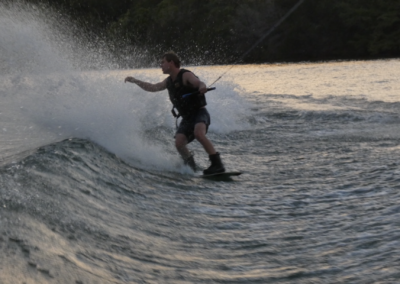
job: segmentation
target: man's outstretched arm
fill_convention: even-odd
[[[166,89],[166,78],[164,81],[154,84],[147,82],[145,82],[129,76],[130,77],[126,77],[124,81],[125,83],[127,82],[134,83],[144,90],[150,92],[156,92],[161,91]]]

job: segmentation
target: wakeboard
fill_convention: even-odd
[[[206,175],[200,175],[197,177],[206,178],[228,178],[232,176],[237,176],[242,174],[242,172],[236,171],[226,171],[226,172],[210,174]]]

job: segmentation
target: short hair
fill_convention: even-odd
[[[180,68],[181,62],[179,58],[173,51],[169,51],[164,54],[162,58],[164,58],[169,62],[173,61],[175,66],[178,68]]]

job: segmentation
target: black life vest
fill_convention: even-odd
[[[198,91],[198,88],[194,88],[189,86],[184,86],[182,77],[185,72],[192,72],[185,69],[181,69],[176,78],[173,82],[171,76],[167,78],[167,88],[169,93],[169,97],[173,105],[178,111],[179,115],[177,116],[188,117],[199,109],[207,105],[206,99],[204,94],[196,94],[188,96],[184,98],[181,96]]]

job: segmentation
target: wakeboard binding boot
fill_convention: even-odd
[[[210,155],[209,154],[209,158],[211,162],[211,164],[209,168],[204,170],[202,174],[207,175],[221,173],[225,172],[225,169],[220,157],[220,154],[217,152],[216,154]]]

